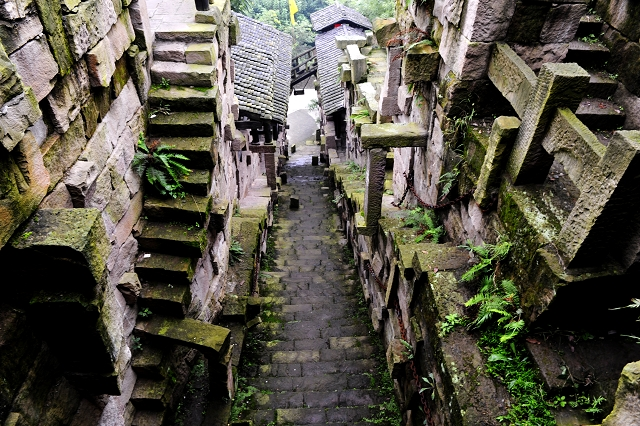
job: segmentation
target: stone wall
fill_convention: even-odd
[[[475,245],[495,243],[500,239],[512,242],[509,258],[499,263],[496,279],[513,279],[521,293],[522,318],[532,327],[590,330],[601,341],[575,348],[565,340],[561,346],[526,344],[549,393],[568,394],[567,384],[552,380],[560,370],[549,366],[548,356],[563,345],[581,355],[562,355],[556,361],[600,377],[590,394],[606,396],[605,411],[612,409],[616,383],[624,365],[640,355],[626,352],[628,345],[610,336],[638,331],[631,316],[609,308],[626,305],[635,292],[637,243],[635,187],[628,178],[635,173],[639,143],[636,41],[637,8],[629,2],[564,1],[559,3],[510,1],[496,2],[443,0],[432,2],[399,2],[395,18],[373,22],[383,66],[380,71],[375,49],[362,48],[370,73],[356,82],[342,75],[348,121],[346,159],[366,168],[365,188],[352,184],[354,170],[330,154],[343,226],[353,248],[374,325],[387,340],[390,372],[398,379],[396,393],[407,412],[405,421],[421,422],[415,381],[396,339],[409,340],[419,357],[419,375],[433,375],[436,398],[429,404],[434,424],[478,424],[479,420],[491,422],[510,405],[502,383],[485,376],[471,381],[487,362],[479,352],[472,333],[462,332],[443,337],[438,328],[448,314],[473,315],[464,305],[477,289],[459,281],[461,274],[478,260],[455,246],[468,242]],[[434,208],[446,231],[445,244],[417,244],[415,231],[403,225],[409,209],[420,205]],[[393,172],[380,173],[384,155]],[[583,360],[608,359],[587,367]],[[403,209],[391,204],[402,201]]]
[[[131,334],[139,318],[136,297],[140,292],[136,263],[144,257],[138,241],[152,215],[144,183],[131,167],[139,139],[155,129],[168,129],[150,117],[163,118],[160,106],[170,104],[175,112],[186,105],[181,99],[158,93],[160,86],[150,87],[158,72],[152,72],[154,37],[145,0],[27,1],[8,0],[0,6],[0,261],[6,273],[2,281],[3,299],[0,308],[0,423],[15,425],[60,424],[129,425],[151,420],[134,417],[136,410],[130,399],[139,396],[139,372],[131,367],[136,341]],[[202,223],[201,255],[194,260],[185,311],[188,316],[209,323],[220,313],[226,289],[228,256],[234,207],[251,192],[251,185],[264,167],[258,154],[233,151],[234,94],[230,46],[237,37],[228,1],[211,4],[212,11],[205,19],[218,19],[215,36],[207,42],[213,45],[213,90],[193,90],[194,105],[215,91],[210,108],[212,143],[203,150],[209,155],[204,185],[211,202]],[[193,360],[193,351],[178,348],[169,351],[175,371],[185,371],[184,355]],[[258,204],[264,211],[271,208],[271,196]],[[161,396],[171,410],[177,399]],[[264,229],[256,230],[263,241]]]

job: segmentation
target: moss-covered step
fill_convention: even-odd
[[[141,349],[134,349],[131,364],[133,369],[139,377],[143,377],[157,380],[161,380],[166,377],[167,369],[169,362],[169,358],[164,348],[156,346],[149,342],[141,342]]]
[[[148,308],[152,313],[180,318],[184,318],[188,310],[191,299],[190,286],[168,284],[167,282],[152,282],[143,285],[138,302],[140,308]]]
[[[593,98],[601,98],[606,99],[613,95],[617,89],[618,85],[618,81],[612,77],[612,75],[603,71],[595,72],[597,71],[589,71],[591,76],[587,90],[587,96]]]
[[[190,286],[194,273],[194,259],[190,257],[175,256],[166,254],[156,253],[145,253],[142,259],[136,263],[135,271],[141,279],[145,280],[156,281],[161,280],[166,283],[175,286]]]
[[[214,112],[175,112],[168,115],[162,114],[157,114],[149,120],[149,131],[151,136],[177,136],[181,137],[190,136],[195,136],[208,137],[214,136]]]
[[[599,42],[593,43],[577,40],[573,40],[569,45],[569,49],[564,61],[567,63],[572,63],[574,62],[583,67],[587,68],[602,67],[609,58],[610,56],[610,52],[608,48]]]
[[[161,198],[149,196],[145,199],[144,206],[145,215],[151,219],[167,221],[177,221],[185,223],[193,224],[197,223],[203,225],[206,221],[208,215],[211,211],[212,207],[212,198],[187,194],[184,198]]]
[[[586,126],[593,130],[613,130],[623,125],[626,118],[626,114],[623,107],[605,99],[589,98],[585,98],[580,104],[575,113],[576,117],[582,121]]]
[[[202,251],[206,243],[206,232],[201,225],[195,223],[163,222],[148,221],[145,225],[138,239],[139,248],[144,251],[191,257],[198,258],[202,256]]]
[[[222,104],[218,86],[193,88],[181,86],[171,86],[167,89],[157,86],[153,86],[149,92],[149,100],[151,107],[151,111],[160,106],[168,108],[170,112],[185,111],[199,111],[208,112],[215,111],[218,119],[222,112]]]
[[[172,62],[155,61],[152,66],[151,71],[151,76],[153,84],[160,84],[167,82],[172,85],[177,85],[201,87],[214,87],[217,77],[216,67],[210,65],[192,64]]]
[[[131,426],[164,426],[165,422],[166,411],[153,411],[141,410],[137,410]]]
[[[224,356],[228,355],[230,339],[230,330],[226,328],[187,318],[185,319],[168,318],[157,315],[153,315],[149,318],[139,318],[134,331],[136,335],[149,337],[151,339],[155,339],[159,342],[164,341],[167,343],[180,345],[192,348],[198,350],[210,360],[220,361]]]
[[[213,145],[216,141],[211,137],[158,137],[152,139],[162,144],[172,147],[172,151],[185,156],[189,159],[184,162],[186,166],[193,169],[210,169],[214,167],[213,151]]]
[[[140,410],[162,411],[166,408],[170,401],[172,391],[173,387],[170,379],[159,380],[150,378],[138,378],[132,393],[130,400],[135,407]]]
[[[208,194],[208,190],[210,179],[211,172],[208,170],[196,169],[192,169],[191,173],[179,179],[180,183],[184,189],[184,191],[190,194],[201,196],[205,196]]]
[[[155,31],[155,36],[156,40],[169,41],[186,41],[195,42],[200,41],[205,42],[209,42],[216,37],[217,26],[212,24],[192,23],[165,23],[160,28]]]
[[[595,35],[599,35],[602,31],[603,20],[600,16],[593,14],[581,16],[576,36],[577,38],[587,37],[592,34]]]

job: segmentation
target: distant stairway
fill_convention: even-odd
[[[221,103],[218,88],[214,86],[216,79],[216,50],[214,44],[216,26],[204,24],[176,24],[156,32],[152,78],[155,85],[149,93],[150,114],[147,144],[165,144],[189,158],[185,165],[193,171],[180,181],[187,196],[175,199],[159,197],[149,192],[145,198],[143,216],[146,220],[137,238],[139,245],[139,259],[134,268],[143,286],[138,301],[140,313],[134,332],[143,347],[134,351],[132,366],[138,377],[131,399],[136,411],[133,426],[160,426],[169,422],[176,379],[176,370],[172,360],[177,351],[184,354],[189,349],[196,349],[207,358],[210,375],[210,395],[228,396],[227,381],[231,359],[230,331],[226,328],[187,318],[192,298],[190,290],[198,260],[202,257],[207,244],[207,229],[223,222],[217,216],[225,214],[227,206],[214,206],[210,195],[211,175],[214,166],[215,120],[220,115]]]
[[[317,60],[315,48],[312,48],[292,58],[291,79],[291,87],[317,73]]]

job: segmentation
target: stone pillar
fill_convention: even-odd
[[[640,200],[637,196],[640,190],[640,180],[636,178],[640,173],[640,131],[616,131],[599,164],[588,174],[583,174],[580,196],[558,236],[556,245],[567,267],[582,267],[597,266],[615,263],[626,269],[633,263],[640,248]]]
[[[522,122],[507,168],[513,182],[517,185],[533,183],[542,183],[548,174],[549,169],[553,161],[553,157],[544,150],[542,143],[548,125],[558,107],[565,107],[575,112],[580,102],[584,98],[590,77],[589,73],[576,64],[572,63],[548,63],[543,65],[538,77],[537,82],[524,113]]]
[[[275,153],[265,153],[264,155],[266,172],[267,182],[268,186],[273,190],[277,189],[276,188],[276,176]]]
[[[380,114],[383,116],[393,116],[403,113],[398,106],[398,87],[399,89],[401,78],[402,48],[391,48],[388,50],[387,61],[387,70],[380,97]]]
[[[251,144],[256,145],[258,145],[260,141],[259,140],[259,131],[256,129],[251,129],[251,135],[252,139],[251,140]]]
[[[269,121],[263,121],[263,131],[265,140],[264,144],[271,144],[273,141],[273,135],[272,131],[271,122]]]
[[[474,198],[481,208],[486,209],[491,202],[491,192],[499,187],[500,180],[500,176],[505,164],[518,131],[521,121],[515,117],[502,116],[495,119],[492,128],[486,153],[474,194]]]
[[[384,187],[386,160],[387,150],[382,148],[367,149],[366,179],[365,184],[364,213],[365,224],[367,228],[377,227],[378,221],[381,215],[382,200]]]

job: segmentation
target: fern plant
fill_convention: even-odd
[[[408,216],[404,219],[405,227],[418,228],[418,234],[414,241],[418,243],[422,242],[426,237],[431,238],[431,242],[438,243],[444,234],[444,230],[442,226],[438,226],[435,214],[432,210],[428,210],[418,207],[417,208],[410,210]]]
[[[524,328],[524,321],[519,317],[522,313],[519,307],[519,290],[511,280],[502,280],[499,285],[495,283],[493,276],[485,276],[482,281],[482,284],[479,292],[464,304],[468,307],[478,305],[478,312],[476,318],[469,325],[469,329],[478,328],[492,320],[503,328],[504,333],[500,338],[500,342],[505,342],[517,336]]]
[[[478,256],[479,262],[474,265],[466,272],[461,276],[461,281],[465,282],[469,282],[482,275],[490,273],[493,269],[495,264],[506,257],[512,245],[509,241],[500,241],[496,244],[486,244],[479,246],[474,245],[471,240],[467,240],[466,244],[458,247],[464,248]]]
[[[181,177],[189,175],[191,171],[181,162],[189,159],[183,155],[171,152],[172,147],[167,145],[161,144],[157,141],[152,143],[151,146],[146,146],[144,134],[140,133],[138,141],[138,151],[135,153],[132,164],[133,169],[139,176],[144,177],[149,184],[161,195],[168,195],[174,198],[182,198],[185,194],[181,191],[182,187],[179,181]]]

